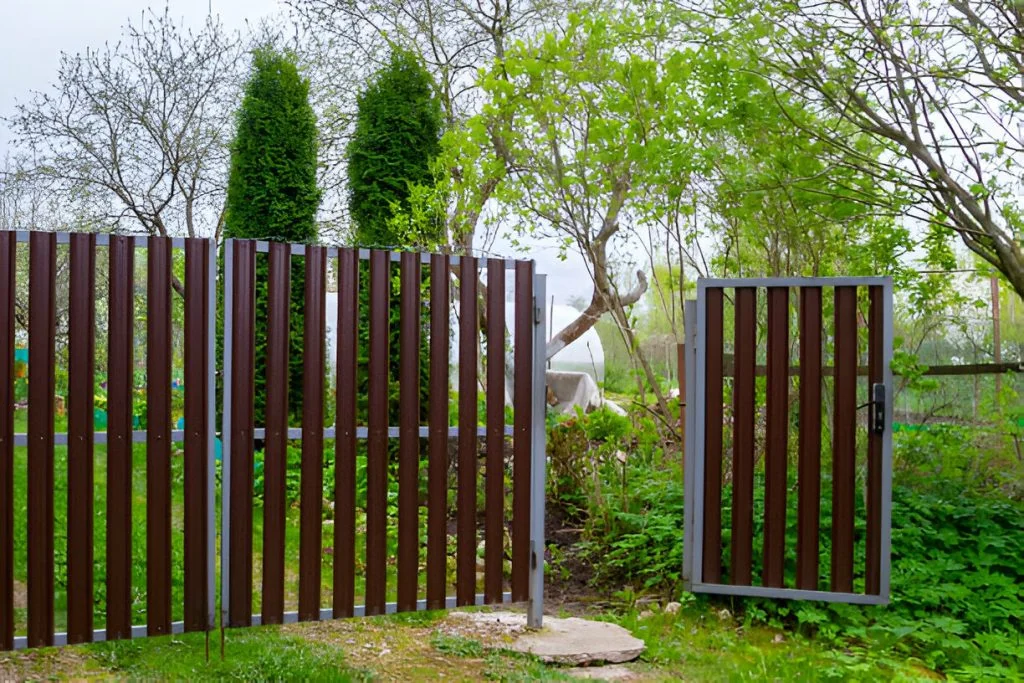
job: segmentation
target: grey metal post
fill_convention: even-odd
[[[702,572],[703,560],[703,528],[704,458],[705,436],[704,432],[705,414],[706,378],[705,374],[706,360],[706,349],[704,344],[706,320],[706,281],[698,278],[697,297],[695,308],[694,343],[694,373],[692,395],[702,399],[694,402],[693,411],[688,410],[693,428],[691,442],[693,457],[691,464],[694,482],[700,482],[700,485],[694,484],[691,489],[691,510],[693,517],[693,526],[685,530],[690,532],[691,541],[691,586],[701,584],[703,580]]]
[[[230,504],[231,432],[231,392],[232,360],[231,341],[233,330],[232,309],[233,293],[233,240],[229,239],[224,241],[225,283],[223,360],[222,458],[221,545],[221,626],[227,626],[230,601],[229,579],[230,561]]]
[[[216,525],[215,472],[217,427],[216,422],[216,330],[217,282],[217,245],[215,240],[210,239],[208,270],[208,376],[207,436],[208,442],[207,466],[207,555],[208,627],[213,628],[216,623],[215,583],[216,579]]]
[[[891,278],[887,278],[883,288],[883,381],[886,387],[885,417],[886,423],[882,438],[882,448],[881,535],[879,588],[880,596],[885,603],[889,602],[891,563],[891,520],[892,498],[892,437],[895,390],[892,368],[894,337],[893,306],[893,284]]]
[[[684,590],[690,591],[692,582],[694,528],[694,490],[697,484],[694,462],[696,455],[694,448],[695,432],[696,390],[696,317],[696,300],[685,300],[684,305],[684,367],[680,369],[685,375],[685,394],[681,399],[685,407],[684,440],[684,525],[683,534],[684,552],[682,577]]]
[[[544,572],[545,537],[544,530],[546,461],[546,329],[543,303],[546,299],[546,276],[534,274],[534,338],[532,422],[533,426],[531,467],[530,522],[531,555],[529,587],[528,626],[532,628],[541,628],[543,619]]]

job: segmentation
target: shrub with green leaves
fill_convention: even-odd
[[[224,230],[225,238],[255,239],[299,243],[313,243],[317,238],[316,213],[322,196],[317,184],[317,130],[315,116],[309,101],[309,81],[301,76],[293,57],[270,47],[254,50],[252,70],[237,118],[237,133],[232,145]],[[292,415],[302,414],[302,345],[304,305],[304,267],[302,258],[292,258],[289,363],[289,407]],[[257,422],[262,422],[265,414],[265,386],[268,264],[266,256],[261,253],[256,260],[255,413]]]
[[[432,78],[413,53],[394,47],[389,63],[373,77],[367,87],[358,97],[355,130],[347,148],[349,205],[358,245],[385,247],[406,246],[405,236],[397,233],[391,220],[396,208],[407,209],[413,186],[433,184],[431,165],[440,150],[441,112]],[[424,236],[429,243],[443,241],[443,223],[438,221],[435,234]]]
[[[932,669],[963,679],[1014,679],[1024,676],[1024,509],[987,480],[965,470],[955,453],[938,454],[937,449],[960,451],[961,459],[974,457],[964,452],[971,437],[958,428],[896,442],[906,463],[926,455],[901,451],[932,445],[932,469],[917,467],[901,474],[893,488],[891,605],[874,607],[827,603],[701,598],[709,603],[729,600],[732,609],[739,605],[746,621],[796,629],[840,647],[870,652],[872,657],[917,660]],[[556,477],[548,496],[566,491],[585,528],[582,540],[574,549],[594,569],[593,582],[603,589],[677,597],[681,586],[683,523],[683,481],[680,453],[665,451],[650,440],[651,424],[624,433],[607,416],[597,413],[550,427],[549,454],[553,472],[567,472],[586,463],[588,476],[576,477],[568,490]],[[822,589],[827,590],[827,571],[830,561],[831,484],[827,476],[822,483],[821,544]],[[786,582],[791,587],[795,582],[796,503],[788,510]],[[753,574],[759,576],[762,556],[763,506],[755,504]],[[723,487],[723,564],[728,574],[731,485]],[[856,566],[863,567],[865,534],[863,497],[857,495]],[[755,476],[755,501],[764,500],[763,472]],[[556,466],[568,452],[576,458],[560,471]],[[624,462],[614,454],[622,447],[630,453]],[[863,576],[855,584],[855,590],[863,592]]]

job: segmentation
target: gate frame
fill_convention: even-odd
[[[870,605],[889,604],[891,557],[892,458],[893,384],[892,364],[894,339],[893,316],[893,283],[891,277],[785,277],[781,278],[699,278],[697,282],[697,299],[684,302],[686,395],[686,414],[684,444],[684,556],[682,573],[684,589],[691,592],[748,597],[823,601]],[[880,589],[878,595],[756,586],[703,583],[703,541],[705,413],[704,397],[706,385],[706,294],[708,289],[733,289],[739,287],[832,288],[845,286],[882,288],[883,308],[882,379],[887,391],[884,410],[886,429],[882,434],[881,461],[881,482]]]
[[[546,274],[538,274],[534,267],[532,308],[533,330],[533,375],[530,501],[530,548],[527,619],[529,628],[541,629],[543,620],[544,562],[545,537],[544,527],[546,466],[546,362],[547,334],[543,305],[546,295]],[[221,629],[230,628],[231,477],[231,381],[233,364],[231,342],[233,334],[232,305],[234,294],[234,256],[232,246],[236,239],[225,239],[220,246],[224,257],[224,291],[222,429],[221,526],[220,542]],[[253,240],[255,253],[268,253],[271,242],[264,240]],[[297,610],[283,613],[282,624],[296,623],[300,620]],[[305,245],[292,243],[289,250],[292,257],[305,256]],[[334,619],[334,609],[319,608],[318,619],[322,621]],[[337,259],[341,247],[325,247],[324,259]],[[368,261],[372,250],[366,248],[357,248],[357,262]],[[366,609],[365,604],[353,606],[353,617],[364,617]],[[457,607],[457,597],[449,595],[445,599],[445,610]],[[398,613],[398,602],[386,602],[385,614]],[[288,428],[288,439],[301,439],[301,428]],[[416,252],[421,263],[430,264],[431,252]],[[324,438],[335,438],[336,426],[323,428]],[[417,597],[416,611],[427,610],[427,599]],[[366,439],[368,427],[364,425],[356,428],[357,438]],[[262,626],[262,614],[252,614],[251,626]],[[397,262],[402,252],[388,251],[389,262]],[[506,591],[502,593],[502,604],[511,603],[511,593]],[[398,426],[388,426],[389,439],[398,434]],[[473,604],[484,605],[484,594],[477,593]],[[427,436],[427,427],[418,425],[421,437]],[[459,256],[449,256],[451,265],[459,264]],[[254,437],[265,432],[265,428],[254,427]],[[458,427],[450,427],[449,436],[458,435]],[[511,434],[509,425],[504,426],[505,435]],[[211,606],[211,622],[214,611]]]

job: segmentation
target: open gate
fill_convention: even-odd
[[[889,596],[892,445],[892,283],[890,278],[830,278],[699,279],[696,302],[687,302],[686,390],[685,477],[684,581],[691,591],[742,596],[885,604]],[[791,365],[791,342],[798,342],[797,364]],[[798,443],[790,444],[790,431],[795,425]],[[788,467],[795,449],[796,475]],[[823,454],[832,463],[823,473]],[[796,505],[788,493],[795,488]]]
[[[221,562],[223,624],[236,627],[529,600],[529,623],[539,626],[542,612],[545,437],[543,302],[545,282],[528,261],[228,240],[225,246],[224,462]],[[288,333],[291,261],[300,259],[304,269],[303,396],[301,427],[288,423]],[[288,441],[301,441],[297,599],[289,610],[285,575],[286,529],[285,476]],[[268,343],[266,369],[267,412],[265,425],[253,410],[256,262],[266,254]],[[325,424],[326,272],[331,259],[337,279],[336,413],[332,424]],[[457,420],[449,419],[452,270],[458,273]],[[254,539],[253,456],[255,439],[265,440],[263,534]],[[334,440],[333,529],[324,533],[323,468],[324,440]],[[358,417],[359,327],[367,328],[365,425]],[[390,359],[390,299],[396,280],[399,301],[397,378]],[[513,273],[512,349],[506,358],[506,273]],[[389,422],[389,380],[398,379],[398,425]],[[478,415],[479,361],[486,360],[484,415]],[[421,370],[426,370],[429,413],[421,425]],[[454,577],[448,571],[449,522],[456,538]],[[506,368],[510,370],[512,421],[506,419]],[[357,460],[365,464],[365,494],[357,490]],[[261,569],[260,603],[254,603],[254,564]],[[455,489],[455,519],[449,519],[448,489]],[[486,296],[479,296],[481,265],[486,275]],[[324,575],[327,544],[332,559],[330,575]],[[483,539],[482,571],[478,564],[478,542]],[[397,482],[397,495],[391,500],[390,476]],[[425,524],[420,509],[422,492],[426,507]],[[478,506],[478,485],[483,484],[483,502]],[[421,351],[430,356],[421,369]],[[487,327],[478,329],[482,311]]]

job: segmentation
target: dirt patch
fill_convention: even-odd
[[[345,653],[346,662],[354,667],[372,672],[375,679],[398,681],[443,678],[450,680],[479,680],[483,677],[487,664],[485,659],[472,657],[454,658],[435,649],[432,644],[435,633],[447,630],[447,619],[423,625],[403,623],[373,618],[367,619],[342,620],[290,625],[283,628],[283,632],[300,636],[311,641],[339,648]]]
[[[43,650],[31,650],[23,652],[0,654],[0,680],[4,682],[60,678],[64,679],[93,677],[103,673],[96,670],[95,665],[84,651],[76,649],[58,648]]]
[[[27,585],[23,582],[15,580],[14,585],[13,605],[15,610],[23,609],[27,609]]]

